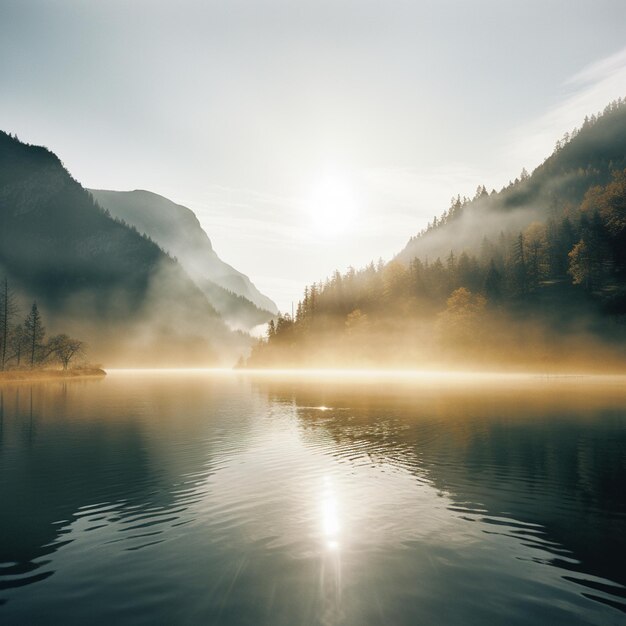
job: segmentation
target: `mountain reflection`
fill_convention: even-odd
[[[0,401],[3,407],[0,452],[0,501],[4,503],[0,526],[0,575],[19,575],[47,567],[40,559],[60,547],[65,533],[63,529],[82,509],[99,503],[120,502],[127,508],[146,500],[141,487],[150,484],[152,476],[138,425],[130,422],[68,418],[68,388],[64,383],[42,385],[7,387],[0,390]],[[29,579],[20,578],[2,582],[4,587],[24,584]],[[111,480],[111,467],[116,471],[115,481]]]
[[[128,549],[140,548],[146,541],[131,542],[132,538],[143,538],[153,521],[164,515],[173,522],[195,499],[194,488],[211,473],[211,442],[206,439],[207,424],[203,419],[208,405],[212,414],[219,414],[220,400],[207,401],[212,389],[194,387],[194,394],[187,393],[184,384],[163,390],[158,382],[150,385],[148,397],[134,391],[135,381],[119,382],[113,392],[90,380],[0,387],[0,502],[6,503],[0,516],[0,604],[2,600],[1,591],[41,580],[53,573],[48,556],[71,541],[73,526],[77,523],[84,532],[112,522],[126,525],[124,538],[129,541]],[[216,419],[210,422],[210,429],[216,428]],[[160,534],[158,527],[151,535]]]

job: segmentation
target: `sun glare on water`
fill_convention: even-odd
[[[314,231],[322,236],[331,237],[344,233],[355,220],[357,213],[357,205],[353,188],[347,180],[337,175],[327,175],[318,181],[311,190],[306,204],[306,208],[311,220]]]

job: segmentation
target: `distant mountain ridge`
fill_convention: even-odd
[[[176,261],[169,256],[153,241],[114,218],[97,204],[91,195],[68,173],[57,156],[46,148],[26,144],[4,132],[0,132],[0,275],[6,276],[22,302],[36,299],[50,328],[58,323],[90,344],[92,357],[120,364],[225,364],[234,361],[250,342],[245,337],[231,332],[200,290]]]
[[[488,193],[484,186],[478,188],[474,199],[454,197],[451,205],[441,216],[435,217],[425,230],[410,239],[396,259],[407,264],[414,258],[435,260],[438,256],[443,259],[452,251],[457,254],[464,250],[475,251],[482,245],[484,237],[495,238],[503,231],[521,231],[534,221],[544,221],[560,212],[564,206],[575,207],[580,204],[586,192],[595,185],[605,185],[610,181],[612,173],[626,169],[626,101],[619,99],[607,106],[601,115],[586,117],[580,129],[566,134],[557,144],[555,151],[529,175],[523,169],[522,176],[500,191]]]
[[[220,259],[212,246],[210,239],[192,210],[155,193],[143,190],[125,191],[91,190],[90,191],[97,202],[115,217],[124,221],[146,234],[165,250],[177,258],[190,276],[202,290],[213,305],[227,320],[240,321],[249,327],[266,322],[278,312],[276,304],[257,289],[248,277]]]

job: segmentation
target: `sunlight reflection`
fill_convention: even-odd
[[[339,537],[340,531],[340,518],[338,508],[338,501],[333,484],[329,476],[324,476],[321,498],[321,524],[323,551],[321,560],[320,577],[320,591],[324,604],[323,623],[332,624],[342,622],[342,604],[341,600],[342,592],[341,558]]]
[[[339,533],[339,518],[337,514],[337,501],[329,481],[327,477],[325,480],[326,486],[322,500],[322,526],[327,548],[336,549],[339,545],[337,537]]]
[[[324,489],[322,499],[322,526],[325,544],[328,549],[334,550],[338,549],[339,545],[338,537],[340,528],[337,510],[337,504],[335,494],[329,476],[324,476]]]

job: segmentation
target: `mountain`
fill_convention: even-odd
[[[526,370],[543,373],[571,371],[626,372],[626,139],[626,100],[612,102],[601,115],[586,119],[581,128],[558,142],[554,153],[530,175],[526,173],[498,193],[479,186],[474,200],[455,198],[451,207],[408,243],[393,261],[333,275],[328,281],[307,287],[294,319],[283,315],[269,325],[268,340],[257,343],[247,363],[253,367],[387,367],[450,369]]]
[[[626,169],[626,104],[620,99],[606,107],[602,115],[586,117],[581,127],[566,135],[557,144],[555,151],[529,176],[524,169],[521,176],[499,192],[488,193],[484,186],[478,188],[474,199],[453,198],[451,206],[418,235],[411,238],[405,247],[395,258],[408,264],[413,258],[430,259],[443,258],[452,252],[478,250],[485,238],[497,237],[503,231],[521,231],[534,221],[545,221],[560,214],[564,209],[579,206],[585,194],[592,186],[608,184],[613,172]]]
[[[0,131],[0,275],[7,277],[23,308],[36,299],[50,330],[61,328],[89,342],[91,358],[105,360],[107,365],[202,364],[224,364],[235,361],[245,342],[243,336],[232,333],[182,267],[153,241],[113,217],[96,203],[90,193],[71,177],[57,156],[45,148],[26,144]]]
[[[249,328],[266,322],[278,312],[276,304],[256,288],[249,278],[220,259],[193,211],[152,192],[139,190],[124,192],[100,190],[90,190],[95,200],[115,217],[135,227],[138,231],[146,234],[165,250],[177,258],[189,275],[203,291],[209,300],[225,319],[234,325]]]

